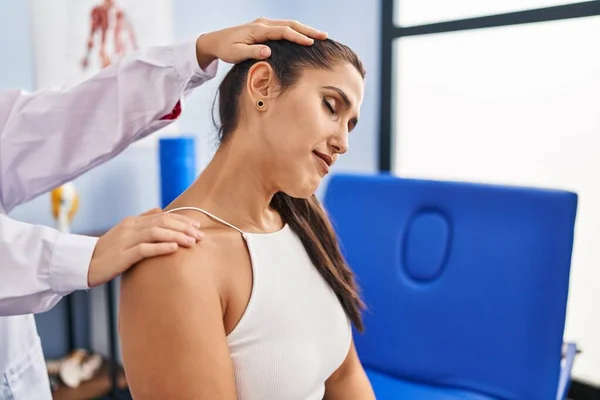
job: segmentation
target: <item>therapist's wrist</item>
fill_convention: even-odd
[[[206,70],[209,66],[212,63],[218,58],[215,53],[214,47],[214,41],[210,33],[200,35],[196,41],[196,56],[199,66],[202,70]]]
[[[57,241],[54,244],[50,266],[50,280],[51,286],[56,293],[68,293],[78,290],[84,290],[89,288],[88,279],[89,270],[87,266],[90,265],[91,259],[98,240],[97,238],[87,236],[70,234],[59,234]]]

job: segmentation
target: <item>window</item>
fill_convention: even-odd
[[[595,38],[600,37],[600,16],[580,19],[410,37],[397,39],[396,95],[393,170],[402,175],[561,187],[574,190],[592,178],[593,171],[600,171],[600,160],[593,163],[600,145],[600,53],[596,49]]]

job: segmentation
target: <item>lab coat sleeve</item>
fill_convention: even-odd
[[[183,99],[188,92],[214,76],[217,69],[217,60],[203,70],[197,65],[195,39],[177,45],[153,47],[130,56],[102,70],[92,77],[72,87],[55,90],[43,90],[33,93],[26,93],[19,91],[0,92],[0,208],[7,212],[16,206],[71,180],[122,152],[131,143],[171,123],[180,113]]]
[[[0,92],[0,316],[42,312],[50,309],[65,295],[75,290],[88,288],[87,278],[89,265],[97,239],[84,236],[63,234],[53,229],[14,221],[5,215],[16,206],[71,180],[120,153],[131,143],[167,125],[179,116],[185,96],[194,88],[215,76],[217,68],[217,60],[203,70],[197,66],[195,40],[172,46],[154,47],[131,56],[102,70],[91,78],[72,87],[55,90],[47,89],[32,93],[17,91]]]
[[[77,289],[87,289],[87,271],[98,238],[78,235],[64,234],[48,227],[15,221],[0,213],[0,316],[5,316],[43,312],[52,308],[65,295]]]

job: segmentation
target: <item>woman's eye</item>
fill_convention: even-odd
[[[329,101],[324,97],[323,98],[323,103],[327,109],[328,109],[330,113],[335,115],[335,110]]]

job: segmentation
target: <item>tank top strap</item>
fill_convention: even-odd
[[[212,219],[234,229],[243,235],[245,235],[245,232],[233,225],[223,220],[209,212],[205,210],[199,208],[193,207],[179,207],[167,211],[167,213],[174,212],[172,211],[187,210],[191,210],[200,212],[206,215]]]

